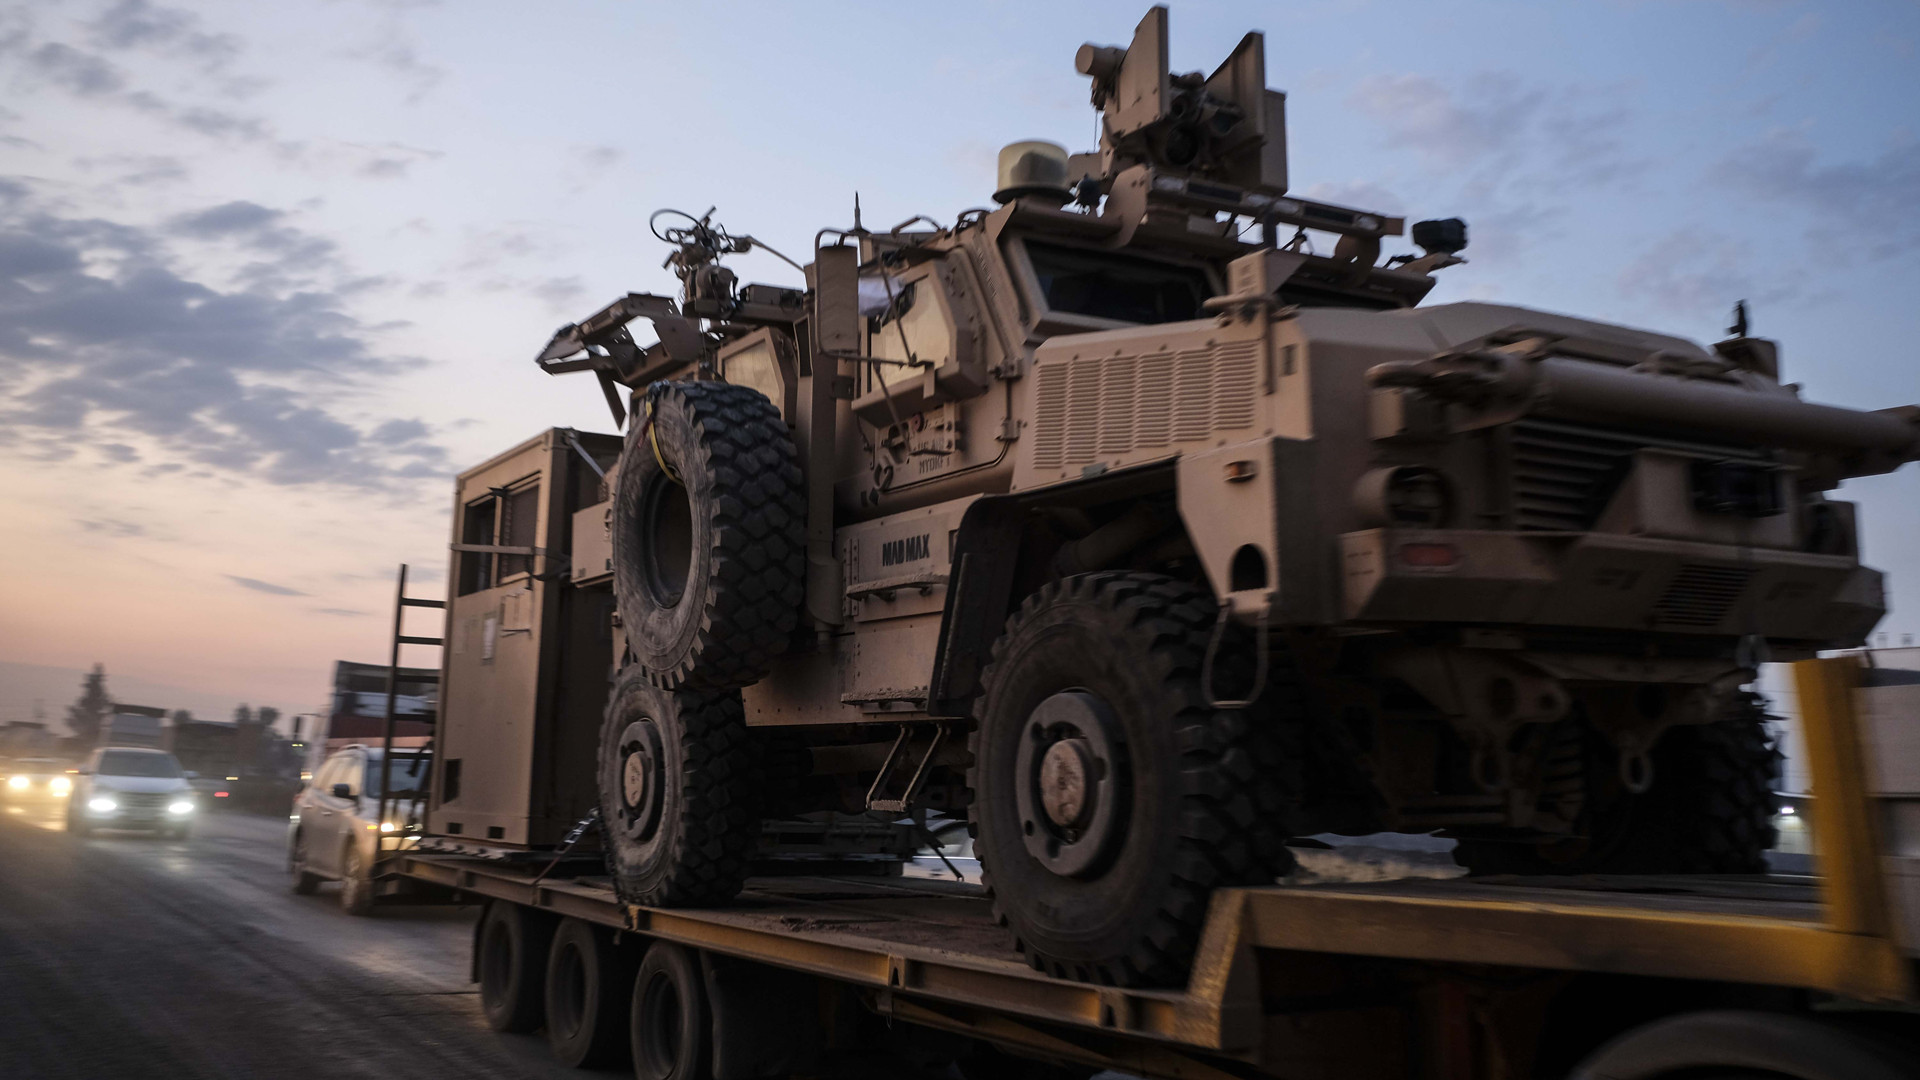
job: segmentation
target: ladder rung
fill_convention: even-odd
[[[439,600],[416,598],[402,598],[400,602],[403,606],[409,606],[442,609],[446,606],[445,601]]]
[[[444,644],[443,639],[436,637],[428,637],[406,636],[396,637],[397,642],[401,644],[430,645],[439,646]]]

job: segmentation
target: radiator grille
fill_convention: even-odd
[[[1754,572],[1753,568],[1685,564],[1653,607],[1656,622],[1664,625],[1706,628],[1718,625],[1738,601]]]
[[[1590,529],[1625,476],[1640,442],[1619,433],[1536,421],[1522,421],[1511,425],[1509,433],[1511,504],[1515,529],[1582,531]]]
[[[1250,428],[1256,420],[1262,340],[1251,340],[1189,350],[1053,359],[1038,365],[1034,466],[1041,469],[1061,469],[1208,438],[1216,433]]]

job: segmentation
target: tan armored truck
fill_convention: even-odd
[[[1668,335],[1487,302],[1418,306],[1467,241],[1458,219],[1414,224],[1415,254],[1384,256],[1402,220],[1288,194],[1283,95],[1264,86],[1263,36],[1250,33],[1213,74],[1168,72],[1166,9],[1151,10],[1126,48],[1083,46],[1076,60],[1102,121],[1096,154],[1018,142],[1002,153],[997,208],[867,230],[822,229],[795,288],[738,283],[723,258],[764,244],[703,218],[668,219],[679,297],[632,294],[559,333],[538,359],[547,372],[593,370],[627,436],[603,509],[624,659],[599,738],[598,790],[616,878],[628,899],[654,905],[722,904],[741,886],[760,817],[965,809],[999,915],[1035,966],[1067,978],[1139,986],[1182,981],[1214,887],[1269,882],[1290,869],[1289,839],[1320,833],[1441,832],[1473,872],[1582,873],[1752,872],[1765,868],[1775,756],[1750,684],[1757,663],[1860,642],[1884,611],[1880,575],[1857,561],[1854,506],[1827,496],[1844,478],[1888,471],[1920,455],[1913,408],[1866,412],[1806,403],[1782,382],[1776,343],[1736,332],[1708,347]]]

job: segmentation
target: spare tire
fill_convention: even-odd
[[[629,647],[654,684],[665,689],[727,690],[749,685],[764,677],[794,630],[804,595],[806,501],[801,470],[785,423],[767,397],[750,387],[706,381],[657,383],[647,389],[647,415],[636,422],[621,458],[612,526],[615,591]]]

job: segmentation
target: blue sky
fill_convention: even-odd
[[[22,567],[0,612],[0,660],[117,670],[300,710],[318,702],[333,658],[378,660],[393,564],[409,560],[438,588],[450,473],[548,425],[608,426],[592,382],[540,376],[529,360],[553,329],[628,289],[670,290],[645,218],[662,205],[704,211],[797,255],[820,226],[847,224],[856,190],[873,225],[987,204],[998,146],[1034,136],[1091,149],[1095,124],[1071,56],[1081,41],[1125,44],[1145,4],[365,3],[167,5],[124,1],[0,6],[0,470],[13,494],[0,541]],[[1210,70],[1249,28],[1267,32],[1268,84],[1287,90],[1294,189],[1413,218],[1464,216],[1474,242],[1431,299],[1487,298],[1715,339],[1742,297],[1809,399],[1874,408],[1919,402],[1920,4],[1652,1],[1632,3],[1174,3],[1173,67]],[[1868,560],[1892,573],[1892,634],[1920,630],[1920,483],[1913,468],[1844,488],[1864,503]],[[745,257],[742,277],[788,283],[793,273],[768,256]]]

